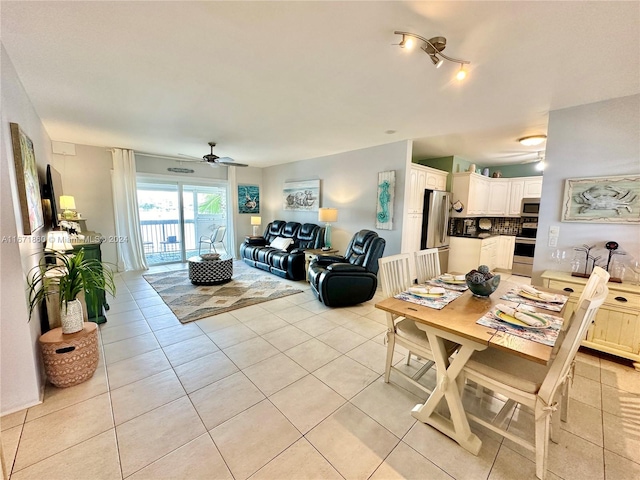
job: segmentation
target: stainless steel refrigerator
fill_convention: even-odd
[[[423,216],[421,239],[421,249],[438,248],[440,261],[440,266],[442,273],[447,272],[448,267],[449,249],[449,223],[451,204],[451,192],[426,189],[424,197]]]

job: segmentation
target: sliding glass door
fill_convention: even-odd
[[[138,199],[141,229],[145,255],[149,265],[177,262],[185,262],[187,258],[198,254],[200,247],[205,251],[209,251],[210,244],[205,242],[201,244],[200,240],[210,240],[220,226],[227,227],[228,211],[227,188],[225,184],[215,185],[196,185],[152,179],[138,179]]]

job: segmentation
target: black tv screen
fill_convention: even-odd
[[[58,227],[59,200],[60,196],[63,195],[62,186],[62,182],[60,174],[49,164],[46,171],[46,182],[43,187],[43,203],[47,203],[50,205],[44,210],[51,216],[50,223],[53,229]]]

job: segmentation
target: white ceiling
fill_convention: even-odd
[[[514,140],[528,134],[547,132],[548,111],[640,93],[640,2],[210,2],[33,2],[0,1],[2,42],[52,140],[91,145],[121,147],[170,156],[185,154],[199,157],[208,152],[207,141],[217,141],[216,154],[255,166],[267,166],[414,138],[414,158],[454,155],[485,165],[510,164],[533,158],[542,147],[523,147]],[[421,50],[400,50],[394,30],[406,30],[425,37],[446,36],[448,56],[471,60],[467,81],[455,81],[456,65],[447,62],[438,70]]]

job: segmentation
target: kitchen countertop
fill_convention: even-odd
[[[492,237],[497,237],[502,235],[498,233],[481,232],[477,232],[479,233],[471,234],[472,235],[466,234],[468,235],[460,234],[456,234],[450,235],[453,237],[463,238],[476,239],[484,239]]]

